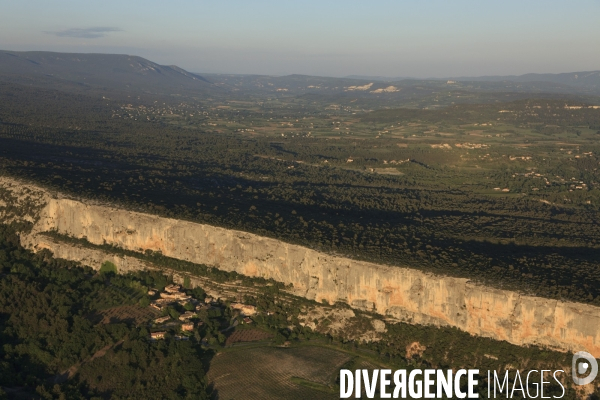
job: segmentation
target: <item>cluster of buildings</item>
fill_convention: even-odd
[[[185,312],[179,315],[177,321],[170,315],[159,317],[153,320],[154,325],[164,325],[168,323],[173,326],[178,326],[183,334],[174,336],[176,340],[188,340],[186,333],[191,332],[197,327],[203,325],[203,322],[195,320],[198,316],[198,312],[204,310],[210,311],[211,309],[218,308],[215,299],[208,297],[202,302],[186,294],[179,285],[172,284],[165,287],[164,291],[158,293],[159,297],[151,302],[150,306],[161,312],[170,306],[177,304],[181,306],[185,306],[189,309],[189,304],[194,304],[194,310]],[[233,312],[242,318],[242,323],[249,324],[253,322],[250,317],[257,314],[257,310],[255,306],[239,303],[232,303],[230,306]],[[164,339],[166,331],[158,331],[150,333],[150,338],[154,340]],[[151,296],[156,296],[158,290],[151,290],[147,293]]]
[[[468,149],[485,149],[489,147],[490,146],[486,144],[476,143],[472,143],[466,142],[464,143],[457,143],[456,142],[455,147],[459,148]],[[481,124],[484,125],[486,124]]]
[[[159,293],[160,298],[156,299],[151,302],[150,306],[160,311],[171,305],[177,304],[184,306],[189,303],[196,304],[195,309],[199,311],[207,306],[200,304],[198,300],[188,295],[182,291],[180,285],[168,285],[163,292]],[[200,326],[204,323],[200,322],[195,323],[191,319],[197,316],[197,312],[187,311],[180,315],[178,319],[180,321],[173,323],[178,325],[183,333],[193,331],[196,325]],[[166,323],[172,320],[172,316],[168,315],[157,318],[153,320],[154,324],[161,325]],[[167,331],[159,331],[150,333],[150,338],[154,340],[163,339]],[[188,336],[182,336],[178,335],[174,338],[181,340],[187,340]],[[155,297],[157,291],[151,289],[148,294]]]
[[[410,159],[405,159],[407,160],[392,160],[388,162],[387,160],[383,160],[383,164],[404,164],[402,163],[410,162]]]
[[[160,298],[152,301],[150,306],[160,311],[161,311],[170,305],[177,303],[183,306],[188,303],[196,301],[192,297],[181,291],[181,287],[178,285],[169,285],[165,287],[164,292],[159,293]],[[152,290],[147,293],[152,296],[156,294],[156,291]]]

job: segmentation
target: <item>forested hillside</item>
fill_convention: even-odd
[[[110,54],[85,54],[42,52],[20,52],[0,50],[0,80],[48,88],[61,88],[81,92],[99,91],[97,92],[125,95],[135,93],[170,94],[174,92],[181,93],[201,93],[222,92],[200,75],[193,74],[175,66],[162,66],[138,56]]]
[[[103,324],[94,323],[95,313],[118,306],[144,304],[148,286],[166,284],[166,278],[161,275],[120,276],[112,274],[101,274],[67,261],[54,259],[46,252],[34,254],[21,248],[15,230],[5,225],[0,225],[0,341],[3,345],[0,349],[0,398],[40,398],[51,399],[128,398],[132,399],[207,398],[200,346],[197,342],[172,340],[155,343],[149,341],[149,333],[146,327],[120,321]]]
[[[600,204],[597,137],[600,110],[588,104],[549,100],[532,100],[493,105],[459,105],[440,110],[382,110],[355,116],[336,109],[308,115],[299,105],[230,108],[190,102],[124,104],[61,92],[5,85],[1,93],[6,105],[0,112],[0,167],[4,173],[36,182],[72,195],[117,204],[125,208],[243,230],[357,258],[474,279],[493,286],[514,289],[541,296],[600,304],[598,208]]]

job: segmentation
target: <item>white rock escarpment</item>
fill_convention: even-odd
[[[77,238],[85,238],[93,244],[109,244],[133,251],[161,251],[163,255],[196,263],[211,265],[227,271],[235,271],[250,276],[260,276],[293,285],[297,294],[316,300],[343,301],[356,308],[367,309],[411,323],[455,327],[472,334],[506,341],[518,345],[536,344],[565,351],[587,351],[600,359],[600,308],[585,304],[534,297],[474,284],[465,279],[439,276],[405,268],[387,266],[330,255],[303,247],[248,233],[97,205],[66,199],[49,199],[31,233],[22,237],[23,246],[37,250],[48,247],[58,257],[91,263],[97,262],[102,255],[93,255],[91,250],[49,240],[39,233],[52,230]],[[117,260],[122,270],[137,268],[136,261],[130,259],[131,267]],[[91,255],[86,262],[86,250]]]

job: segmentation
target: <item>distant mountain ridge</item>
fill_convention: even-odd
[[[20,82],[34,79],[38,82],[57,82],[71,83],[109,89],[136,89],[147,92],[168,92],[176,90],[207,90],[214,86],[204,77],[186,71],[176,66],[164,66],[137,56],[112,54],[76,53],[32,52],[0,51],[0,78]]]
[[[370,98],[380,95],[382,99],[399,98],[421,98],[439,90],[462,90],[483,92],[546,93],[557,93],[600,96],[600,71],[577,72],[557,74],[529,74],[518,76],[494,76],[416,79],[406,77],[354,76],[342,78],[301,75],[276,76],[258,75],[197,74],[173,65],[160,65],[138,56],[113,54],[85,53],[64,53],[37,51],[21,52],[0,50],[0,82],[5,82],[49,89],[60,89],[79,92],[92,91],[115,96],[126,96],[143,94],[154,95],[176,95],[209,97],[235,94],[239,96],[266,95],[290,96],[295,95],[321,95],[330,96],[332,102],[336,96],[346,96]]]

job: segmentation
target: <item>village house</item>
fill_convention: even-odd
[[[194,325],[192,322],[188,322],[190,323],[185,323],[181,325],[181,327],[182,331],[186,332],[187,331],[193,331]]]
[[[150,304],[150,306],[160,311],[161,311],[174,301],[170,300],[171,299],[157,299]]]
[[[178,285],[175,285],[174,284],[166,286],[164,290],[167,292],[171,293],[175,293],[180,292],[180,288],[182,288]]]
[[[196,316],[196,314],[190,311],[188,311],[183,314],[179,316],[179,320],[182,321],[184,321]]]
[[[149,305],[153,308],[159,311],[162,311],[166,306],[166,304],[155,302],[153,302]]]
[[[180,292],[166,293],[162,292],[164,293],[160,293],[161,298],[165,299],[174,300],[187,300],[191,299],[191,297],[186,295],[187,294]]]
[[[151,339],[155,340],[164,339],[166,332],[162,331],[160,332],[152,332],[150,335]]]
[[[165,317],[156,318],[154,321],[154,323],[159,324],[161,324],[167,321],[172,317],[168,316],[163,316]]]

